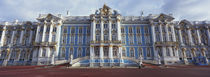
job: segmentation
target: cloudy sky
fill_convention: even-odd
[[[33,21],[37,21],[35,20],[41,12],[41,14],[43,14],[47,13],[58,14],[66,15],[66,11],[69,10],[71,15],[74,16],[87,16],[95,12],[95,10],[102,7],[105,2],[108,6],[109,6],[114,9],[119,10],[120,13],[125,16],[136,16],[140,15],[140,12],[143,11],[144,15],[153,14],[165,13],[168,14],[172,13],[174,17],[178,20],[186,19],[194,21],[197,20],[203,21],[204,20],[209,20],[210,22],[210,9],[209,11],[210,5],[210,0],[0,0],[0,21],[13,21],[16,19],[23,21],[29,20]]]

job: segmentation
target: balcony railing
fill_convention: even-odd
[[[117,44],[121,44],[123,42],[121,41],[91,41],[90,43],[94,44],[101,43],[110,43]]]
[[[158,46],[178,46],[179,44],[179,42],[174,42],[168,41],[170,42],[155,42],[155,45]]]
[[[36,46],[54,46],[58,43],[56,42],[40,42],[42,43],[37,42],[33,42],[33,45]]]

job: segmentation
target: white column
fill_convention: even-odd
[[[10,47],[12,47],[14,39],[15,33],[17,32],[13,31],[12,30],[12,35],[10,43]]]
[[[103,46],[100,46],[100,59],[103,59],[104,55],[103,50]]]
[[[5,26],[3,27],[3,31],[1,35],[0,42],[0,47],[3,46],[5,36],[6,30],[6,25],[8,25],[8,23],[5,23]],[[0,54],[1,54],[1,53],[0,52]]]
[[[91,67],[95,66],[93,65],[94,61],[94,46],[90,46],[90,67]]]
[[[112,32],[111,34],[112,30],[112,23],[110,19],[109,22],[109,26],[108,24],[109,28],[109,39],[108,39],[111,43],[112,37]]]
[[[46,28],[47,28],[47,26],[46,23],[44,23],[43,35],[42,36],[44,36],[42,37],[42,42],[44,42],[45,41],[45,33],[46,33]],[[46,22],[46,21],[45,21]]]
[[[165,25],[166,36],[165,34],[166,38],[166,41],[169,41],[169,34],[168,29],[169,25],[167,25],[169,24]],[[170,41],[172,41],[171,39]]]
[[[101,29],[101,41],[104,41],[104,26],[103,19],[101,19],[100,27]]]
[[[162,54],[163,60],[165,60],[166,54],[166,47],[160,47],[162,48],[161,51],[162,49]]]
[[[123,47],[119,46],[119,56],[120,60],[119,58],[120,61],[120,66],[122,66],[121,62],[122,63],[124,63],[124,62],[122,58],[122,48]]]
[[[113,61],[113,46],[111,44],[109,47],[109,56],[110,62],[110,66],[112,66],[112,64],[111,64]]]
[[[33,32],[34,31],[30,30],[29,42],[31,45],[32,41],[32,36],[34,36],[33,33]]]
[[[184,45],[182,37],[182,33],[180,27],[178,30],[179,36],[179,40],[182,46],[183,45]]]
[[[174,52],[172,49],[172,47],[168,47],[169,49],[170,55],[172,58],[172,56],[176,54],[172,52]]]
[[[172,35],[172,41],[175,42],[176,42],[175,32],[174,25],[171,25]]]
[[[51,65],[54,65],[55,61],[55,54],[54,56],[55,49],[53,48],[49,50],[51,50],[52,51],[51,56],[52,54],[51,59]]]
[[[208,26],[207,25],[207,30],[208,42],[208,46],[210,46],[210,27]]]
[[[95,38],[95,36],[96,24],[95,20],[92,20],[91,25],[91,40],[94,41],[95,41],[96,36]]]
[[[17,52],[16,56],[18,57],[15,59],[15,61],[19,61],[21,54],[20,56],[21,51],[19,50],[15,52]]]
[[[61,28],[62,22],[60,19],[59,24],[61,25],[57,25],[56,36],[56,40],[55,41],[57,42],[57,46],[55,48],[55,57],[58,57],[58,55],[60,44],[60,40],[61,34],[60,36],[61,32]]]
[[[201,42],[201,39],[199,29],[196,29],[196,33],[198,38],[198,43],[200,46]]]
[[[53,25],[54,24],[52,20],[51,22],[49,34],[49,40],[47,41],[52,42],[52,37]]]
[[[184,64],[188,65],[186,64],[190,64],[189,63],[186,56],[186,48],[182,48],[183,57],[184,63]]]
[[[38,57],[42,57],[42,50],[43,52],[42,48],[39,48],[39,52],[38,50],[39,54],[38,52]]]
[[[40,25],[38,25],[37,28],[36,35],[35,42],[39,42],[39,38],[40,40],[39,35],[40,37],[39,33],[40,29]]]
[[[7,52],[6,59],[3,61],[2,66],[7,66],[7,64],[11,56],[11,51],[13,50],[7,49]]]
[[[116,40],[121,41],[121,31],[120,20],[117,20],[117,35],[118,39]]]
[[[194,45],[192,38],[191,30],[188,26],[187,33],[188,31],[188,36],[190,44],[190,45]]]
[[[155,28],[154,22],[153,24],[152,22],[151,26],[152,38],[154,44],[156,41]]]
[[[160,35],[160,41],[163,42],[163,36],[162,29],[162,25],[160,23],[159,27]]]
[[[23,45],[22,44],[24,34],[24,30],[21,30],[20,41],[19,40],[19,45]]]

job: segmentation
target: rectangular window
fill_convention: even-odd
[[[49,33],[50,31],[50,26],[47,26],[46,32]]]
[[[108,24],[104,24],[104,29],[107,29],[108,28]]]
[[[55,27],[53,27],[53,32],[56,32],[57,28]]]
[[[147,48],[147,57],[151,57],[151,49],[149,48]]]
[[[125,28],[123,26],[121,29],[121,33],[125,33]]]
[[[149,31],[148,27],[145,27],[144,30],[145,30],[145,34],[148,34],[149,32]]]
[[[71,33],[74,34],[75,32],[75,28],[71,28]]]
[[[79,34],[82,34],[82,28],[79,28]]]
[[[42,57],[46,57],[46,49],[43,48],[42,55]]]
[[[96,41],[100,41],[100,35],[96,35]]]
[[[126,44],[126,39],[125,35],[122,35],[122,43],[125,44]]]
[[[96,29],[100,29],[100,24],[96,24]]]
[[[74,42],[75,38],[74,40],[75,36],[73,35],[71,35],[71,43],[74,44]]]
[[[116,29],[116,24],[112,24],[112,29]]]
[[[81,34],[79,37],[79,44],[82,44],[83,38]]]
[[[133,31],[132,27],[129,27],[129,33],[133,33]]]
[[[142,42],[142,38],[141,35],[138,35],[137,38],[138,43],[140,46]]]
[[[63,33],[67,33],[67,29],[66,26],[63,30]]]
[[[159,27],[157,25],[155,28],[155,32],[159,32]]]
[[[140,28],[141,29],[140,27],[135,28],[137,29],[137,33],[140,34],[141,32]]]
[[[87,30],[87,34],[91,33],[90,32],[90,28],[88,26]]]

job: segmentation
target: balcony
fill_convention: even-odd
[[[123,42],[121,41],[93,41],[89,42],[92,44],[105,43],[110,43],[117,44],[121,44]]]
[[[40,42],[42,43],[37,42],[33,42],[33,45],[36,46],[56,46],[57,42]]]
[[[178,46],[180,44],[178,42],[174,42],[168,41],[170,42],[155,42],[155,46]]]

